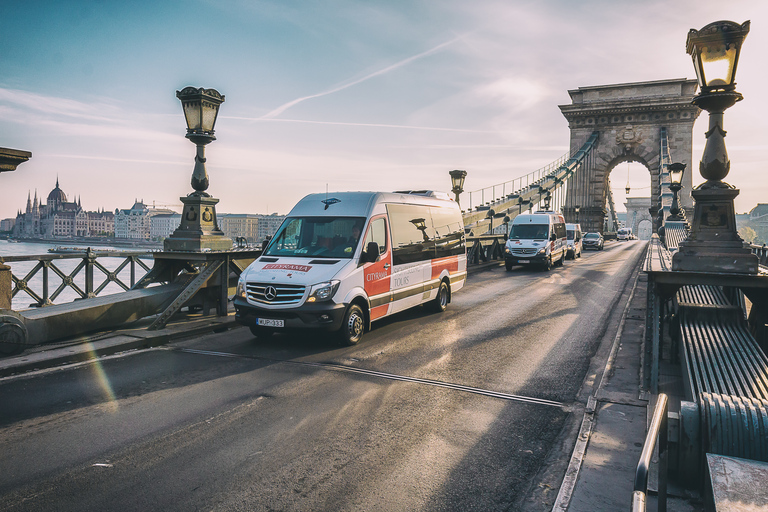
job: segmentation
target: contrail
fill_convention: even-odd
[[[306,100],[320,97],[340,91],[363,82],[377,76],[385,74],[416,60],[434,53],[464,37],[463,35],[436,46],[433,48],[400,61],[387,67],[372,73],[354,81],[320,93],[295,99],[278,107],[265,115],[260,119],[269,119],[274,118],[293,106]]]

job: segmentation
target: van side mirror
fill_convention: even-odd
[[[377,261],[379,256],[380,252],[379,246],[377,242],[368,242],[366,250],[364,254],[363,253],[363,258],[364,262],[370,262],[372,263]]]
[[[550,236],[550,240],[552,241],[556,241],[557,239],[557,235],[556,233],[552,233]]]

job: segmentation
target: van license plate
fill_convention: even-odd
[[[530,263],[530,260],[518,260],[518,263],[521,264],[526,264]]]
[[[284,327],[284,320],[258,318],[257,321],[259,326],[274,327],[280,327],[280,328]]]

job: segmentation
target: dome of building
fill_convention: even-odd
[[[65,194],[59,187],[58,178],[56,182],[56,187],[50,192],[47,198],[47,203],[62,203],[67,202],[67,198]]]

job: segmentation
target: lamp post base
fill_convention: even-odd
[[[171,236],[164,240],[164,251],[191,251],[195,252],[208,251],[220,251],[232,249],[233,243],[219,228],[217,221],[215,207],[219,200],[209,196],[193,194],[189,196],[180,198],[184,206],[180,225]]]
[[[758,273],[758,258],[744,242],[738,234],[735,221],[734,198],[739,194],[739,190],[727,186],[720,188],[697,188],[691,192],[695,200],[694,217],[690,233],[687,239],[679,244],[679,251],[672,257],[672,271],[689,271],[727,273],[754,274]]]

